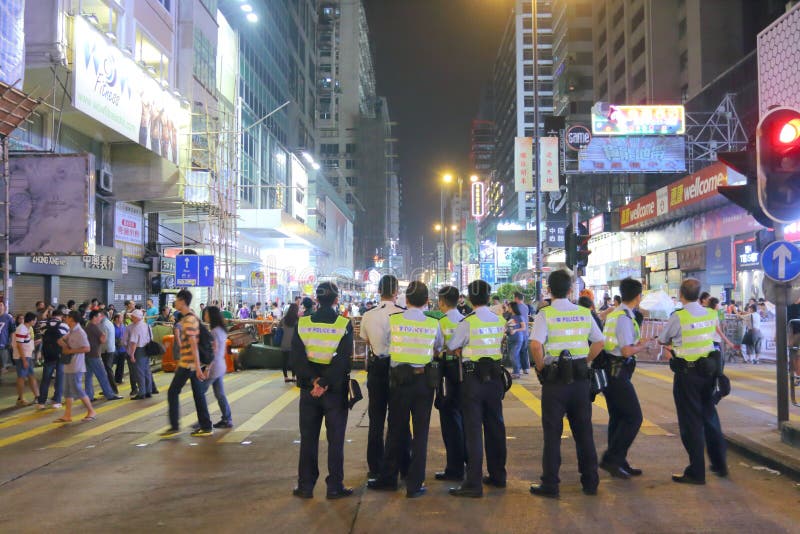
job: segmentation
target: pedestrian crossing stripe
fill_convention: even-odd
[[[540,399],[538,398],[520,384],[512,384],[512,385],[509,391],[520,401],[536,414],[541,417],[542,414],[541,403]],[[571,431],[570,425],[566,418],[564,418],[564,423],[562,435],[562,438],[568,436]]]
[[[292,389],[284,393],[250,418],[240,425],[234,430],[222,437],[218,442],[223,443],[240,443],[271,420],[287,406],[299,397],[300,391],[297,387]]]
[[[275,373],[262,380],[258,380],[229,394],[226,391],[226,397],[230,405],[231,404],[257,390],[269,383],[273,382],[277,378],[282,375],[279,373]],[[161,440],[160,434],[169,429],[169,425],[165,425],[157,430],[130,442],[132,445],[143,446],[151,445]],[[213,415],[220,412],[219,407],[215,400],[211,401],[210,399],[214,399],[213,394],[208,398],[209,404],[214,403],[214,406],[209,408],[209,415]]]
[[[644,417],[640,428],[640,432],[645,435],[654,436],[670,436],[674,435]],[[607,403],[604,397],[600,395],[598,395],[595,400],[594,404],[606,411],[608,411]]]

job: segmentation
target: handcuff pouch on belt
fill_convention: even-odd
[[[712,351],[707,357],[703,357],[691,362],[679,357],[672,357],[669,362],[670,368],[675,374],[682,373],[686,374],[692,372],[702,376],[712,378],[717,377],[719,372],[721,375],[721,364],[720,366],[721,357],[718,351]]]
[[[414,378],[414,368],[408,364],[400,364],[390,369],[390,387],[403,386],[412,382]]]
[[[586,358],[576,359],[572,359],[571,354],[568,350],[564,350],[560,354],[557,360],[545,366],[541,372],[537,372],[537,376],[542,384],[570,384],[577,380],[589,379],[590,375]]]
[[[499,362],[489,357],[481,357],[475,364],[476,373],[481,383],[485,383],[490,381],[493,379],[498,379],[502,377],[502,367]]]
[[[437,360],[433,360],[425,366],[425,374],[427,386],[433,389],[437,389],[442,381],[442,374],[444,365],[442,361]]]

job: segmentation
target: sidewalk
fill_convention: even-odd
[[[782,473],[800,479],[800,449],[782,442],[780,432],[776,430],[761,431],[750,432],[725,432],[725,437],[731,449],[739,453]]]

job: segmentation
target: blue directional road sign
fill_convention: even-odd
[[[761,264],[766,276],[778,282],[784,282],[793,280],[800,275],[800,249],[792,243],[785,241],[776,241],[769,244],[761,253]]]
[[[213,287],[214,283],[214,256],[180,255],[176,257],[176,287]]]

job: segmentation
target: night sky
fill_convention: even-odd
[[[403,184],[403,204],[401,208],[401,237],[411,248],[412,257],[418,255],[421,232],[425,234],[425,248],[430,251],[436,238],[432,226],[439,218],[439,176],[447,170],[465,175],[469,172],[470,123],[478,111],[482,87],[489,78],[505,24],[513,4],[512,0],[364,0],[370,29],[379,94],[388,98],[391,117],[398,125],[401,179]]]

